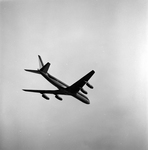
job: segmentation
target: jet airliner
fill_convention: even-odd
[[[82,102],[86,104],[90,104],[90,102],[88,98],[84,95],[85,94],[87,94],[87,91],[84,90],[83,87],[85,84],[90,88],[93,89],[93,87],[88,81],[92,76],[95,72],[94,70],[91,71],[79,80],[70,86],[69,86],[56,78],[50,74],[48,72],[49,66],[50,68],[50,64],[48,61],[44,66],[44,64],[40,55],[38,55],[39,61],[39,63],[40,69],[35,70],[25,69],[25,71],[26,71],[39,74],[43,76],[46,79],[52,84],[59,89],[57,90],[41,90],[25,89],[22,90],[29,92],[33,92],[40,93],[44,99],[49,100],[49,97],[45,94],[54,94],[55,96],[58,100],[62,100],[62,98],[58,95],[70,95],[76,98]]]

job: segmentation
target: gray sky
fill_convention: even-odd
[[[15,1],[0,1],[0,15],[1,23],[0,28],[1,36],[0,43],[1,47],[0,52],[0,78],[1,76],[0,85],[1,92],[0,105],[0,149],[5,150],[45,150],[49,149],[56,150],[147,150],[146,138],[147,132],[147,98],[148,94],[147,63],[147,23],[147,5],[146,0],[94,0],[90,1],[86,0],[67,0]],[[23,68],[30,68],[34,69],[38,68],[37,54],[42,56],[44,62],[50,61],[51,65],[49,72],[56,77],[70,85],[76,81],[91,70],[94,69],[97,73],[90,79],[90,83],[95,87],[92,91],[86,87],[91,104],[87,105],[71,97],[66,96],[62,96],[63,102],[58,101],[53,95],[49,95],[51,101],[46,101],[38,94],[22,92],[22,88],[43,89],[56,89],[42,77],[38,75],[25,72]]]

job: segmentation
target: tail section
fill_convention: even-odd
[[[40,74],[38,70],[34,70],[26,69],[24,70],[30,72]]]
[[[39,63],[39,70],[35,70],[27,69],[24,70],[30,72],[40,74],[40,70],[41,71],[45,73],[47,73],[47,72],[49,68],[50,64],[48,61],[48,64],[47,62],[45,66],[40,55],[38,55]]]
[[[41,71],[45,73],[47,73],[50,66],[50,65],[49,61],[48,63],[45,63],[47,64],[43,66],[40,70]]]
[[[38,55],[39,63],[39,68],[40,66],[39,70],[40,69],[44,66],[44,64],[40,55]]]

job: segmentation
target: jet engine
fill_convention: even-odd
[[[93,87],[88,81],[86,84],[89,88],[93,89]]]
[[[87,90],[86,92],[82,87],[81,90],[84,94],[87,94]]]
[[[60,96],[56,95],[55,96],[57,99],[62,101],[62,98]]]
[[[42,94],[42,97],[46,99],[47,100],[49,100],[49,98],[46,94]]]

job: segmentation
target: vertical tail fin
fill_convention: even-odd
[[[32,73],[37,73],[37,74],[40,74],[40,71],[42,71],[42,72],[47,73],[48,69],[49,69],[50,63],[49,62],[48,63],[46,63],[46,65],[44,65],[43,61],[42,61],[42,59],[40,55],[38,55],[38,59],[39,59],[39,66],[40,67],[39,70],[31,70],[31,69],[25,69],[25,71],[32,72]],[[39,70],[41,70],[39,71]]]
[[[39,68],[40,66],[39,70],[40,69],[44,66],[44,64],[40,55],[38,55],[39,63]]]

